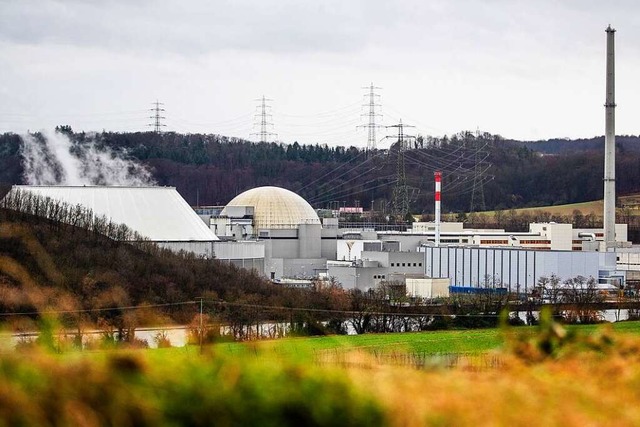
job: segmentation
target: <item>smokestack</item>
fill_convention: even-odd
[[[435,243],[435,247],[440,246],[440,233],[441,211],[441,172],[439,171],[434,172],[435,182]]]
[[[615,106],[615,63],[614,40],[615,30],[609,25],[606,30],[607,36],[606,67],[606,92],[605,115],[605,154],[604,177],[604,233],[605,251],[615,246]]]

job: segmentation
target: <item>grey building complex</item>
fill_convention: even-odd
[[[435,224],[419,222],[406,231],[377,231],[372,228],[340,228],[337,217],[320,219],[317,213],[302,197],[286,189],[275,187],[260,187],[243,192],[221,208],[200,209],[200,218],[172,187],[102,187],[16,186],[13,191],[27,191],[43,196],[85,206],[117,223],[123,223],[147,238],[173,250],[187,250],[205,257],[214,257],[257,272],[279,283],[333,277],[346,288],[367,290],[386,282],[404,282],[418,296],[441,294],[445,282],[452,286],[479,287],[503,287],[515,292],[528,292],[542,276],[556,275],[565,280],[578,275],[596,277],[603,283],[622,284],[629,278],[640,278],[639,252],[628,243],[626,224],[615,225],[615,245],[603,245],[603,229],[574,229],[570,224],[532,223],[527,232],[514,233],[493,229],[465,229],[462,223],[441,223],[439,246],[435,242]]]

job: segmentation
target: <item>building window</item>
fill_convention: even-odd
[[[396,265],[392,262],[391,264],[390,262],[390,266],[393,267]]]
[[[407,265],[404,263],[402,263],[402,267],[405,267]]]
[[[414,262],[413,265],[413,267],[416,267],[417,265],[418,264]]]
[[[421,266],[422,268],[422,263],[421,262],[418,264],[420,268]]]

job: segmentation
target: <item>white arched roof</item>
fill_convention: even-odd
[[[218,237],[214,234],[180,195],[174,187],[131,187],[109,186],[24,186],[16,185],[14,189],[33,193],[56,200],[65,202],[73,206],[80,205],[90,209],[98,216],[103,215],[115,223],[124,224],[141,235],[153,241],[218,241]]]
[[[237,196],[228,203],[227,206],[250,206],[254,207],[254,224],[257,229],[294,228],[301,224],[320,224],[320,219],[310,204],[297,194],[284,188],[268,186],[250,189]],[[226,207],[221,214],[226,215]]]

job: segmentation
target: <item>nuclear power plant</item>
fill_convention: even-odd
[[[326,277],[334,278],[346,288],[370,289],[383,282],[398,281],[405,283],[414,295],[433,296],[446,294],[448,287],[441,284],[463,288],[497,287],[511,292],[526,293],[533,289],[541,277],[555,275],[563,279],[581,276],[597,278],[601,286],[623,286],[629,276],[636,280],[640,255],[627,239],[627,224],[615,224],[615,116],[614,29],[607,27],[605,128],[604,229],[574,229],[571,224],[531,223],[528,232],[512,233],[494,229],[465,229],[462,223],[441,223],[441,172],[434,173],[434,201],[435,221],[431,223],[416,222],[407,231],[382,231],[371,228],[342,228],[337,216],[320,219],[307,202],[290,191],[273,187],[256,188],[240,194],[225,207],[204,218],[216,234],[224,240],[246,241],[253,239],[265,245],[264,274],[275,281],[286,283],[302,283],[313,278]]]
[[[404,283],[409,296],[429,298],[448,295],[451,290],[499,289],[519,294],[530,293],[542,277],[556,276],[565,279],[581,276],[597,278],[600,287],[618,289],[631,280],[640,280],[640,253],[627,239],[627,224],[615,224],[615,83],[614,28],[606,28],[606,92],[605,115],[604,223],[603,229],[578,229],[569,224],[553,223],[532,223],[526,232],[508,232],[502,229],[468,229],[460,222],[441,222],[442,178],[441,171],[434,172],[434,222],[415,222],[403,230],[387,230],[365,225],[344,224],[339,220],[340,210],[321,215],[302,197],[287,189],[269,186],[255,188],[242,192],[224,206],[198,207],[192,209],[173,187],[39,186],[14,186],[13,191],[31,193],[91,209],[96,214],[125,225],[161,246],[177,251],[188,251],[203,257],[214,258],[254,271],[277,283],[288,286],[310,286],[312,282],[333,279],[347,289],[369,290],[383,283]]]

